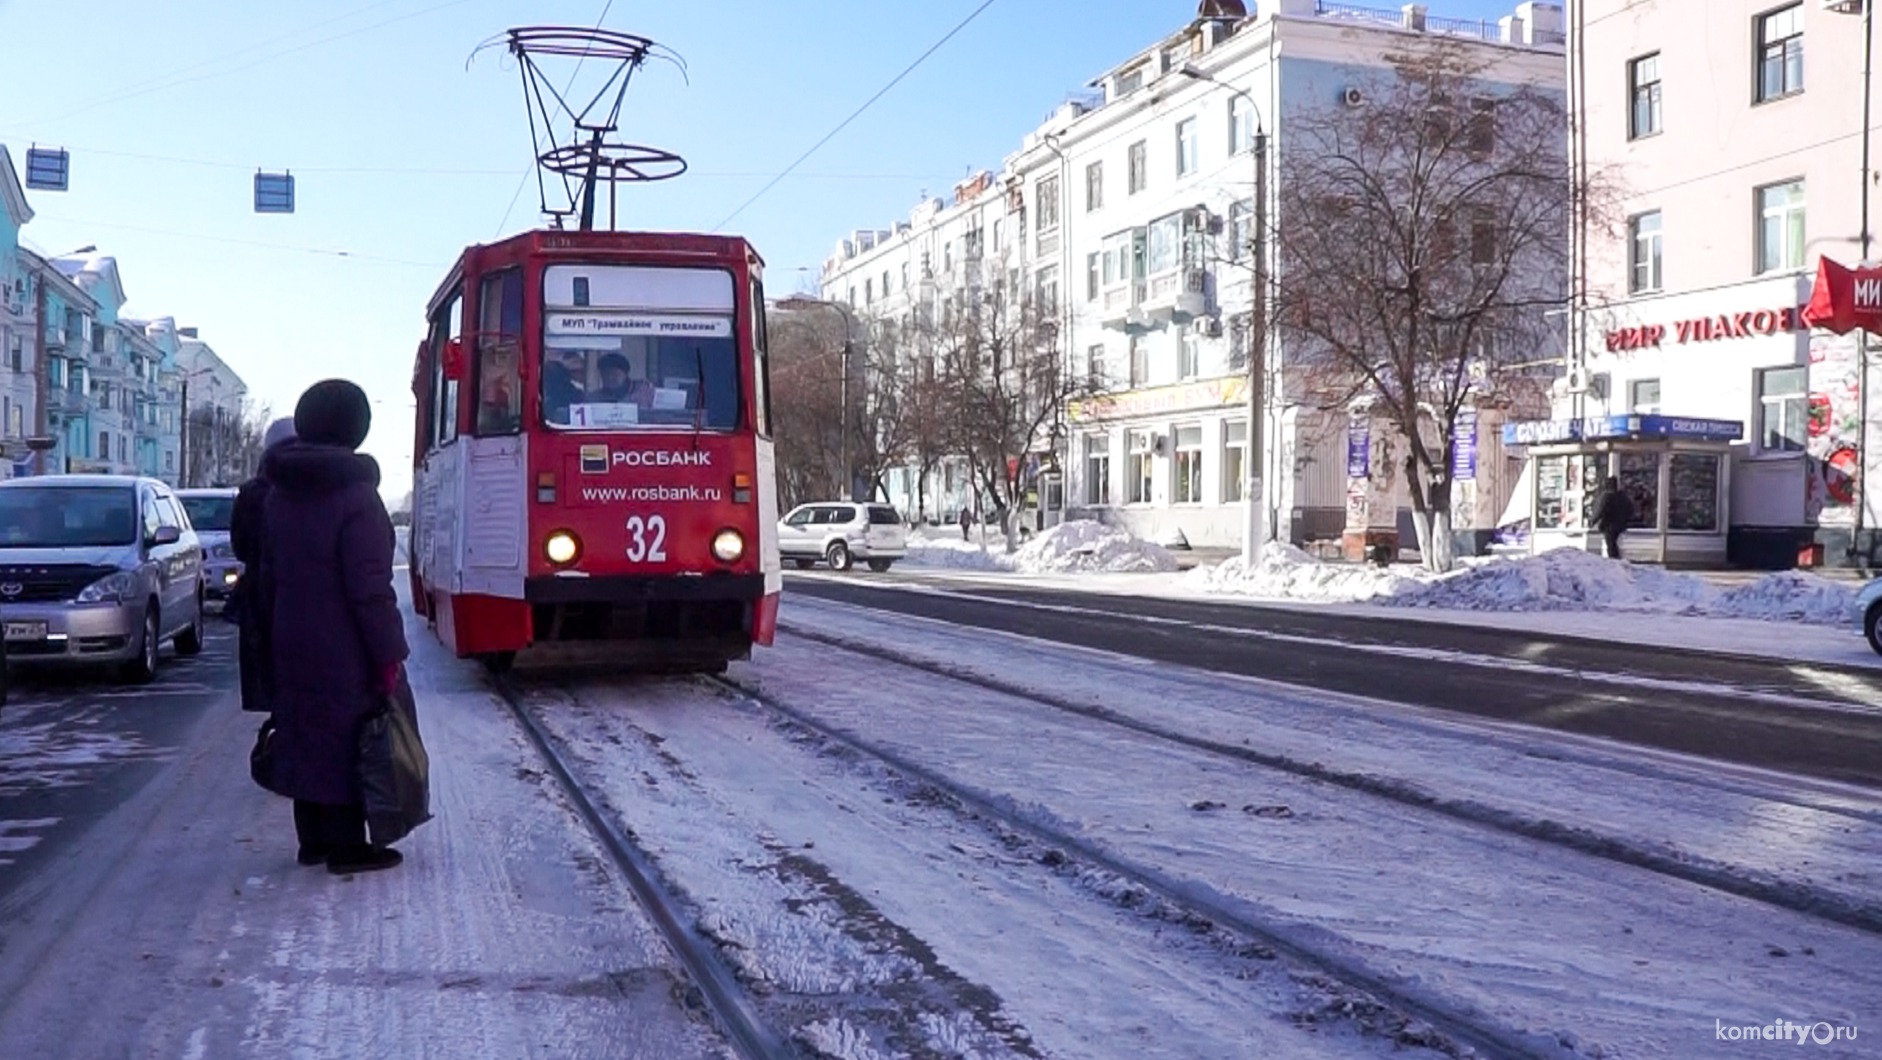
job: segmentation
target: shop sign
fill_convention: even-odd
[[[1662,346],[1670,336],[1677,345],[1756,337],[1808,330],[1809,325],[1804,318],[1804,307],[1792,306],[1693,318],[1675,322],[1671,328],[1662,324],[1643,325],[1610,330],[1605,333],[1606,350],[1611,353],[1628,352]]]
[[[1478,415],[1475,409],[1464,409],[1459,411],[1455,424],[1451,465],[1452,480],[1461,481],[1475,480],[1477,469]]]
[[[1248,389],[1247,377],[1239,375],[1197,382],[1139,390],[1073,401],[1068,406],[1068,417],[1075,422],[1133,418],[1164,413],[1226,406],[1246,400]]]
[[[1743,439],[1744,426],[1741,422],[1656,415],[1621,415],[1575,420],[1527,421],[1504,424],[1503,439],[1505,445],[1533,445],[1582,440],[1602,440],[1638,438],[1697,441],[1729,442]]]
[[[1356,416],[1349,420],[1347,462],[1347,472],[1349,479],[1365,479],[1370,477],[1371,470],[1370,459],[1370,421],[1367,417]]]

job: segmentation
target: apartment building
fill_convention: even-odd
[[[825,265],[822,289],[865,317],[894,318],[998,276],[1059,316],[1063,358],[1091,384],[1038,444],[1064,475],[1039,490],[1048,523],[1055,511],[1120,524],[1142,537],[1207,546],[1239,545],[1246,516],[1249,329],[1254,318],[1253,249],[1256,137],[1266,135],[1269,203],[1278,198],[1290,113],[1364,104],[1358,86],[1386,75],[1393,55],[1411,40],[1443,38],[1482,56],[1485,84],[1520,83],[1560,93],[1565,79],[1562,11],[1555,4],[1525,3],[1497,22],[1440,18],[1415,3],[1394,11],[1320,0],[1278,0],[1249,15],[1223,13],[1239,6],[1206,2],[1195,20],[1091,81],[1087,91],[1061,105],[992,173],[957,188],[952,202],[927,201],[894,230],[854,233]],[[1350,423],[1346,410],[1321,411],[1298,402],[1285,345],[1277,334],[1270,339],[1263,483],[1269,526],[1282,540],[1338,539],[1348,520]],[[1488,491],[1506,497],[1516,475],[1511,473]],[[1500,459],[1477,464],[1503,478]]]
[[[1761,0],[1588,0],[1571,25],[1576,167],[1596,189],[1577,268],[1587,310],[1577,314],[1573,365],[1557,395],[1561,420],[1654,414],[1729,427],[1730,449],[1657,477],[1651,465],[1609,465],[1665,523],[1641,527],[1678,537],[1725,531],[1732,560],[1762,566],[1795,563],[1800,548],[1817,541],[1834,563],[1860,532],[1868,548],[1882,505],[1858,513],[1859,484],[1877,461],[1861,429],[1864,391],[1857,337],[1813,331],[1801,319],[1820,257],[1854,265],[1868,252],[1862,229],[1874,182],[1863,181],[1864,57],[1860,4]],[[1585,507],[1552,495],[1538,498],[1538,526],[1573,533]],[[1547,490],[1576,492],[1549,468]]]

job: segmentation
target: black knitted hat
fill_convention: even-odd
[[[330,379],[315,384],[304,393],[297,404],[294,417],[295,432],[300,439],[311,444],[339,446],[350,450],[358,448],[369,432],[371,420],[371,405],[364,391],[354,383],[339,379]]]

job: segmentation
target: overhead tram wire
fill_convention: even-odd
[[[508,219],[527,184],[529,177],[532,173],[540,173],[539,167],[536,161],[532,161],[532,165],[525,170],[498,226],[496,235],[500,236],[507,225]],[[585,53],[578,58],[563,92],[564,97],[572,91],[573,84],[586,57]],[[612,8],[613,0],[607,0],[593,28],[598,32]],[[532,110],[532,153],[540,154],[540,137],[535,133]],[[525,88],[525,104],[528,108],[527,90]]]
[[[712,229],[715,233],[723,229],[752,205],[785,179],[800,165],[814,154],[918,67],[989,8],[997,0],[985,0],[963,20],[945,34],[833,129]]]

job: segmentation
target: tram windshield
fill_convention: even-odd
[[[730,274],[721,270],[596,266],[554,266],[546,271],[542,385],[544,416],[548,426],[570,429],[628,429],[640,427],[690,427],[725,430],[739,425],[739,371]]]

